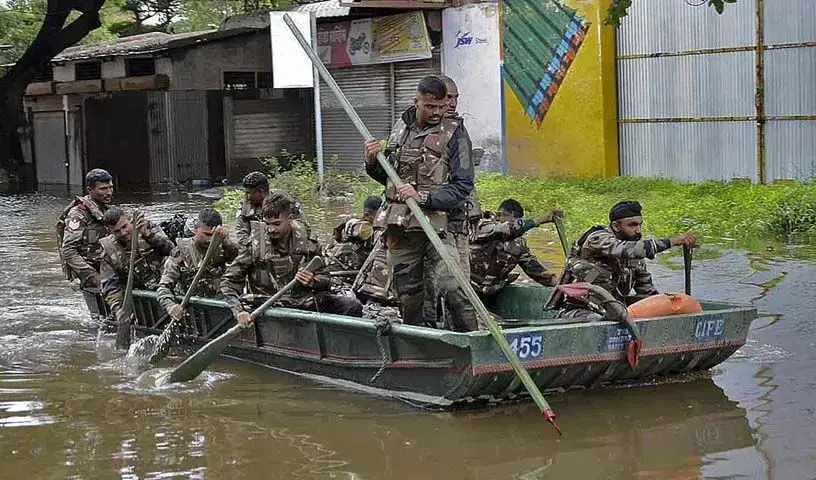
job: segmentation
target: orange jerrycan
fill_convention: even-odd
[[[650,318],[671,315],[700,313],[703,309],[699,301],[688,295],[682,294],[657,294],[639,301],[629,306],[627,309],[629,316],[634,319]]]

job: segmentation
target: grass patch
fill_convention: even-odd
[[[544,213],[548,208],[559,207],[565,211],[565,224],[569,238],[573,239],[592,225],[608,223],[608,210],[616,202],[622,200],[637,200],[644,206],[645,234],[663,237],[690,230],[702,237],[702,242],[707,244],[706,238],[731,241],[751,249],[767,240],[787,240],[794,235],[799,241],[816,239],[816,183],[810,181],[779,185],[760,185],[743,182],[708,181],[700,183],[684,183],[666,179],[622,177],[607,179],[579,179],[575,180],[522,178],[490,173],[479,173],[476,182],[476,190],[484,209],[495,209],[504,198],[517,198],[530,215]],[[327,169],[324,190],[318,194],[316,173],[311,163],[301,162],[282,172],[270,163],[271,187],[286,189],[299,199],[308,218],[317,225],[323,219],[329,221],[339,210],[335,205],[339,197],[344,198],[349,212],[358,212],[367,195],[379,195],[384,188],[361,173],[338,173],[332,168]],[[228,191],[215,207],[223,212],[232,213],[243,194],[239,191]],[[702,259],[706,254],[701,252],[694,257]],[[707,252],[714,257],[719,252]]]

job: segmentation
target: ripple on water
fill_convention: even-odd
[[[742,360],[750,363],[761,364],[778,363],[792,357],[794,355],[777,345],[764,344],[753,338],[749,338],[745,345],[732,355],[731,360]]]
[[[168,383],[167,378],[173,370],[173,368],[156,368],[145,371],[137,377],[126,382],[119,384],[116,388],[123,392],[139,394],[198,393],[211,390],[219,383],[234,377],[233,374],[206,370],[193,380],[186,382]]]

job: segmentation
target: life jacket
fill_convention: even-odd
[[[138,249],[134,265],[134,287],[149,290],[155,290],[161,277],[163,264],[165,257],[156,252],[144,239],[139,238]],[[130,254],[128,241],[127,249],[118,242],[113,235],[109,235],[99,241],[105,252],[109,256],[112,266],[119,276],[122,285],[126,284],[129,272]]]
[[[387,305],[396,303],[396,294],[391,279],[390,271],[387,262],[387,252],[386,237],[379,230],[375,235],[374,246],[362,266],[352,285],[353,292],[363,299]]]
[[[64,259],[62,249],[64,234],[70,212],[76,207],[82,213],[88,225],[83,233],[82,245],[79,252],[81,256],[98,270],[102,254],[100,240],[107,235],[107,230],[102,221],[104,212],[99,207],[89,196],[80,197],[76,196],[72,201],[60,214],[55,226],[60,261],[64,276],[69,281],[74,278],[74,274]]]
[[[319,244],[307,234],[306,229],[300,222],[293,220],[291,234],[287,251],[282,251],[273,244],[266,233],[265,223],[255,221],[251,222],[251,242],[249,246],[252,256],[252,266],[248,279],[251,293],[272,295],[293,279],[300,267],[319,252]],[[307,293],[297,285],[292,290],[292,296],[303,295]]]
[[[523,237],[518,237],[508,241],[498,241],[474,242],[470,244],[471,266],[471,284],[479,292],[486,295],[498,292],[508,283],[516,279],[511,277],[511,273],[518,264],[520,258],[527,250],[526,242]],[[477,237],[481,227],[487,222],[497,222],[491,219],[481,219],[478,224],[472,236]]]
[[[405,119],[411,119],[407,111],[393,128],[386,150],[390,152],[389,158],[399,177],[405,182],[414,186],[417,191],[437,192],[449,182],[450,170],[449,159],[445,149],[462,122],[460,117],[444,117],[439,124],[424,129],[411,138],[411,129]],[[375,227],[397,227],[405,229],[421,229],[419,221],[414,217],[406,204],[397,198],[397,188],[388,180],[386,188],[386,207],[375,220]],[[447,230],[447,213],[442,211],[424,210],[433,227],[439,232]]]
[[[620,259],[605,257],[600,258],[590,257],[584,253],[584,245],[592,234],[608,228],[598,225],[590,228],[572,245],[570,255],[565,266],[565,273],[562,277],[561,284],[577,282],[585,282],[603,287],[620,301],[632,290],[634,281],[630,266]]]
[[[204,259],[206,251],[202,252],[200,248],[196,245],[193,238],[179,238],[177,244],[182,261],[179,267],[181,278],[180,284],[181,290],[185,292],[198,271]],[[208,297],[212,297],[218,294],[220,290],[220,281],[226,269],[226,262],[224,256],[223,248],[219,247],[218,251],[212,259],[197,284],[195,294],[199,296]]]

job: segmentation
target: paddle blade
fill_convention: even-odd
[[[115,342],[116,348],[120,350],[128,350],[130,346],[131,342],[131,327],[129,323],[125,322],[118,324],[116,333]]]
[[[188,358],[171,372],[167,379],[168,383],[173,383],[189,381],[195,378],[211,364],[223,351],[238,334],[243,327],[240,325],[235,325],[220,336],[203,347],[194,354]]]
[[[630,340],[626,347],[627,360],[631,368],[634,369],[636,368],[639,362],[639,356],[642,349],[643,340],[641,339]]]

